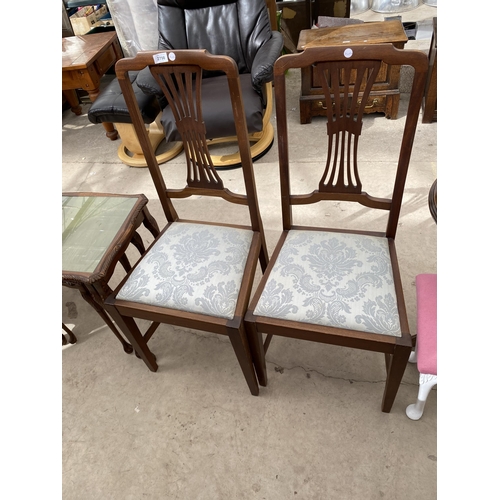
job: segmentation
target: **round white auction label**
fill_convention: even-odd
[[[168,57],[170,61],[174,61],[176,58],[176,57],[175,53],[171,52],[168,55]]]
[[[347,58],[350,58],[353,54],[353,50],[350,48],[346,48],[344,52],[344,56]]]

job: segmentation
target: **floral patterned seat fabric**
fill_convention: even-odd
[[[401,332],[387,238],[382,237],[333,232],[290,230],[254,312],[255,316],[263,316],[400,337]]]
[[[174,222],[147,253],[147,255],[134,270],[118,294],[116,298],[135,302],[203,314],[229,319],[233,318],[246,260],[253,234],[252,230],[202,224]]]

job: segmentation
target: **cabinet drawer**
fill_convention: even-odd
[[[96,62],[96,68],[98,72],[101,76],[116,63],[117,57],[113,46],[110,46],[98,59]]]
[[[301,123],[309,123],[312,116],[327,116],[327,112],[325,107],[324,98],[309,96],[304,96],[300,98],[300,112],[301,116],[307,117],[305,122],[301,120]],[[387,99],[387,95],[375,95],[371,94],[369,97],[364,109],[364,113],[386,112]],[[358,108],[356,105],[356,111]]]
[[[376,78],[373,86],[373,90],[381,90],[387,88],[390,82],[390,68],[387,64],[382,64]],[[320,77],[319,79],[317,68],[313,67],[311,73],[310,68],[305,68],[306,75],[302,75],[310,79],[310,84],[309,86],[311,91],[322,91],[321,82]],[[350,76],[349,84],[354,85],[357,73],[355,70]],[[346,78],[343,71],[341,71],[340,78],[340,84],[344,86]],[[361,88],[366,87],[366,75],[364,75],[362,81]],[[331,81],[327,82],[331,87]],[[306,74],[310,73],[310,75]]]

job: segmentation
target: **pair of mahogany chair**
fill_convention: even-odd
[[[238,66],[233,58],[192,49],[139,52],[135,57],[121,59],[114,68],[168,224],[114,291],[101,290],[101,297],[107,310],[136,352],[152,372],[159,367],[147,343],[160,324],[175,325],[228,336],[251,393],[258,396],[260,386],[267,386],[266,353],[273,335],[384,353],[387,375],[381,410],[390,413],[412,349],[412,345],[395,245],[395,237],[428,68],[427,56],[420,51],[399,50],[390,45],[351,45],[343,47],[311,47],[298,54],[282,55],[273,66],[283,231],[270,258],[260,212]],[[364,106],[382,62],[391,65],[409,65],[416,69],[401,137],[383,135],[379,140],[380,149],[399,143],[397,156],[386,166],[395,179],[386,187],[384,197],[370,195],[370,162],[360,157]],[[302,177],[306,168],[309,183],[316,176],[313,191],[302,192],[294,174],[298,166],[290,154],[287,109],[297,103],[287,102],[287,71],[315,65],[323,88],[327,112],[325,135],[317,138],[317,151],[326,153],[325,168],[316,169],[317,159],[312,157],[310,165],[300,165]],[[185,187],[169,187],[169,168],[160,168],[151,145],[129,76],[147,68],[167,101],[183,143],[187,170]],[[241,174],[245,193],[227,188],[232,182],[214,167],[208,147],[201,103],[203,75],[210,72],[226,75],[242,169],[231,171],[231,176]],[[337,205],[345,203],[384,213],[382,228],[344,228],[346,221]],[[208,220],[206,207],[217,199],[234,207],[219,212],[218,220]],[[303,219],[312,214],[312,224],[295,224],[292,214],[306,208]],[[329,204],[330,217],[314,217],[313,212]],[[252,296],[253,284],[258,264],[263,274]],[[188,216],[184,218],[177,213],[190,197]],[[136,319],[151,321],[145,332],[141,332]],[[370,134],[381,118],[371,117]],[[362,185],[361,173],[368,181]]]

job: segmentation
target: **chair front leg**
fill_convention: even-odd
[[[265,353],[262,333],[258,332],[255,323],[251,322],[246,322],[245,325],[248,338],[249,346],[256,374],[260,385],[264,387],[267,386],[267,369],[265,359]]]
[[[255,373],[247,337],[244,326],[242,322],[238,328],[231,328],[228,335],[243,373],[249,388],[252,395],[258,396],[259,392],[259,387]]]
[[[386,355],[387,375],[385,388],[382,403],[382,412],[389,413],[392,407],[402,379],[406,368],[411,351],[411,346],[406,346],[396,345],[393,353],[390,357],[390,360]]]

